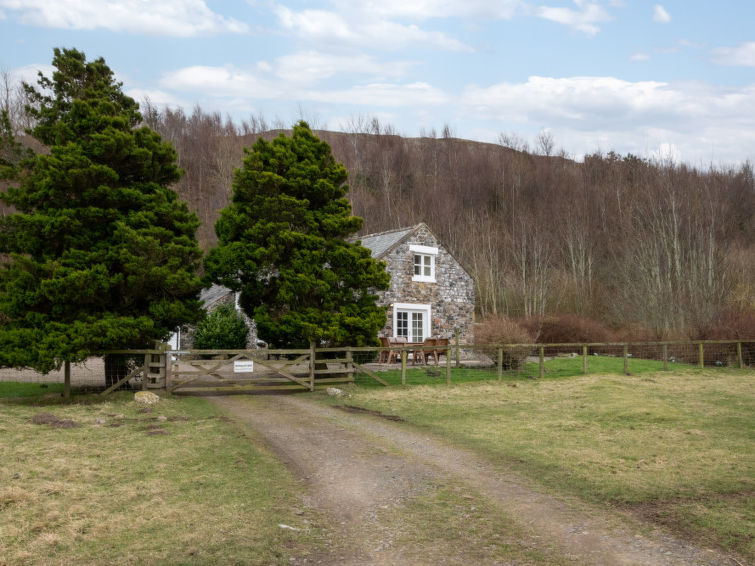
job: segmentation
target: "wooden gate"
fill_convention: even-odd
[[[170,367],[166,379],[166,389],[172,393],[213,394],[218,393],[280,391],[310,391],[336,383],[344,383],[353,382],[353,372],[342,371],[342,376],[315,379],[316,374],[323,373],[323,369],[317,369],[314,348],[302,349],[270,350],[266,349],[252,350],[192,350],[167,352],[170,359]],[[333,373],[333,369],[326,369],[326,373]]]
[[[339,384],[353,383],[355,374],[361,372],[386,385],[383,380],[361,362],[365,356],[369,359],[377,358],[379,349],[370,347],[350,348],[315,348],[314,343],[308,349],[204,350],[189,350],[171,351],[165,344],[154,350],[130,350],[107,352],[113,354],[123,354],[139,360],[139,364],[126,376],[102,392],[104,396],[120,387],[128,381],[134,386],[145,388],[163,388],[172,393],[210,394],[223,393],[279,391],[283,392],[310,391]]]

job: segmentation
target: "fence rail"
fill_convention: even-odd
[[[501,379],[505,375],[525,375],[532,377],[585,374],[593,372],[630,374],[652,371],[714,367],[755,368],[755,339],[749,340],[701,340],[695,341],[554,343],[550,344],[485,344],[463,345],[456,342],[442,347],[417,345],[390,346],[393,356],[387,354],[385,347],[358,347],[318,348],[313,344],[307,349],[211,350],[185,350],[173,351],[165,349],[123,350],[107,353],[124,355],[143,361],[129,374],[103,392],[108,393],[128,382],[140,381],[141,388],[159,388],[178,393],[204,393],[266,391],[309,391],[338,384],[357,383],[382,385],[462,381],[484,379]]]

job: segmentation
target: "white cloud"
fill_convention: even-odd
[[[48,77],[51,77],[56,68],[49,64],[33,64],[13,69],[10,74],[12,78],[36,86],[39,72]]]
[[[745,42],[736,47],[721,47],[714,50],[714,60],[717,64],[732,66],[746,66],[755,67],[755,42]]]
[[[651,154],[656,161],[677,163],[681,160],[682,154],[681,150],[674,143],[662,142],[658,146]]]
[[[525,6],[521,0],[498,0],[494,3],[487,0],[415,0],[411,1],[401,0],[370,0],[361,4],[365,12],[388,17],[401,17],[419,20],[438,18],[478,18],[509,19],[513,17],[517,11]],[[340,0],[339,5],[350,9],[354,4],[352,0]]]
[[[306,39],[327,43],[346,43],[354,45],[366,45],[391,50],[412,46],[430,46],[447,50],[464,51],[471,51],[470,47],[455,39],[440,32],[422,30],[417,25],[404,25],[384,19],[354,13],[348,14],[348,20],[343,14],[322,10],[307,10],[296,12],[280,5],[276,10],[280,23],[286,28],[296,32],[300,36]]]
[[[24,24],[43,27],[82,30],[103,29],[150,35],[184,37],[220,33],[246,33],[249,27],[240,21],[218,15],[208,8],[203,0],[164,0],[157,2],[147,2],[139,0],[68,0],[0,0],[0,7],[18,14],[18,19]]]
[[[124,94],[126,94],[141,104],[141,103],[148,99],[152,105],[160,107],[166,106],[171,107],[187,106],[186,101],[183,100],[171,94],[159,89],[145,89],[135,88],[133,89],[126,89]]]
[[[646,61],[650,59],[650,55],[643,53],[637,53],[632,55],[628,58],[632,61]]]
[[[375,78],[384,77],[398,77],[404,75],[412,63],[408,62],[381,62],[366,54],[340,55],[328,54],[315,51],[307,51],[279,57],[275,62],[275,67],[269,66],[269,70],[274,72],[278,77],[289,83],[315,83],[320,80],[329,78],[338,74],[364,74]]]
[[[386,107],[409,107],[416,106],[421,107],[442,105],[451,102],[450,97],[441,90],[423,82],[404,84],[377,83],[364,85],[356,85],[350,88],[341,90],[334,90],[312,91],[305,94],[308,100],[334,103],[339,104],[362,105],[375,108]]]
[[[671,16],[663,6],[659,4],[654,5],[653,17],[653,21],[661,23],[669,23],[671,20]]]
[[[371,56],[357,53],[353,55],[337,55],[311,51],[305,51],[280,57],[272,62],[262,61],[255,63],[254,70],[242,69],[232,65],[218,66],[192,66],[174,70],[163,75],[159,84],[163,91],[182,91],[222,98],[237,97],[250,100],[283,97],[298,99],[322,100],[324,95],[317,92],[318,83],[338,75],[365,76],[372,82],[389,78],[395,79],[403,75],[413,63],[397,61],[380,62]],[[362,97],[365,87],[356,87]]]
[[[600,4],[583,0],[575,0],[576,10],[568,8],[542,6],[537,8],[535,12],[537,16],[558,23],[566,25],[588,35],[596,35],[599,31],[598,23],[609,21],[612,19],[606,11]]]
[[[229,65],[222,67],[200,66],[187,67],[166,73],[160,80],[161,88],[168,91],[173,90],[221,98],[236,97],[241,97],[249,99],[257,98],[261,99],[272,98],[283,94],[283,90],[270,81],[244,70]]]
[[[215,99],[221,104],[236,108],[251,107],[254,100],[305,101],[344,105],[364,105],[373,113],[380,108],[393,107],[436,106],[450,102],[450,97],[441,90],[423,82],[402,83],[374,82],[354,85],[346,88],[322,89],[313,84],[317,78],[314,68],[310,77],[295,76],[296,61],[311,58],[326,72],[334,72],[339,65],[356,69],[362,62],[366,66],[360,71],[381,70],[380,66],[369,58],[358,56],[354,58],[329,56],[316,53],[304,53],[276,60],[272,72],[255,73],[228,65],[221,67],[195,66],[178,69],[164,75],[160,82],[160,92],[169,93],[175,91],[189,93],[195,99]],[[166,94],[164,98],[170,99],[171,94]]]
[[[575,154],[592,152],[598,147],[653,156],[655,150],[665,143],[674,148],[674,158],[703,162],[725,155],[727,160],[751,158],[755,139],[755,115],[750,111],[755,105],[755,85],[736,88],[725,88],[696,83],[680,84],[647,81],[631,82],[609,77],[582,77],[560,78],[532,77],[525,83],[502,83],[486,87],[469,87],[462,95],[461,105],[468,116],[507,125],[503,129],[530,128],[534,125],[551,128],[559,143]]]

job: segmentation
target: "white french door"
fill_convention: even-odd
[[[422,342],[430,335],[430,305],[396,303],[393,308],[394,312],[394,337],[405,337],[408,342],[413,342],[417,343]]]

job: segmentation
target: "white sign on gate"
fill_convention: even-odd
[[[238,360],[234,362],[234,373],[252,373],[254,370],[254,362],[250,360]]]

